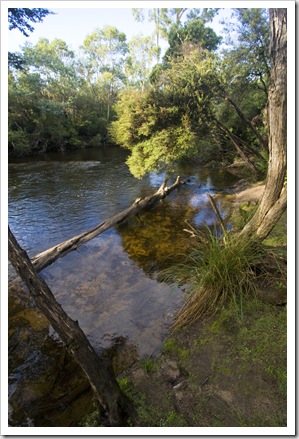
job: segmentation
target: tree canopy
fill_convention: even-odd
[[[265,68],[259,75],[254,75],[254,62],[246,58],[244,62],[244,75],[239,75],[243,65],[237,69],[235,65],[235,55],[241,59],[244,54],[244,45],[236,46],[230,51],[226,50],[220,55],[216,50],[219,46],[221,39],[207,26],[202,18],[191,18],[182,26],[173,25],[169,33],[169,46],[162,63],[155,66],[151,74],[151,87],[143,93],[133,93],[123,89],[115,106],[117,120],[111,123],[110,134],[114,141],[132,151],[127,163],[135,177],[142,177],[145,173],[164,166],[169,166],[175,162],[192,158],[205,163],[231,163],[236,156],[241,156],[251,170],[257,174],[265,168],[267,160],[267,127],[266,116],[267,96],[264,85],[268,83],[268,72]],[[242,32],[246,22],[248,29],[252,28],[252,14],[242,14],[243,25]],[[247,30],[247,41],[255,40]],[[259,14],[260,19],[266,21],[266,14]],[[241,41],[245,41],[244,33],[240,33],[239,37]],[[267,39],[268,31],[265,36],[258,37]]]
[[[8,8],[8,16],[9,30],[18,29],[24,36],[28,37],[30,33],[34,31],[34,27],[30,23],[35,23],[42,22],[45,17],[50,14],[54,13],[45,8],[35,8],[31,9],[27,8]],[[22,69],[23,65],[23,61],[21,56],[16,53],[8,52],[8,62],[9,66],[18,69]]]
[[[267,47],[269,39],[269,14],[263,9],[234,9],[232,25],[234,40],[222,48],[221,39],[209,25],[219,9],[162,8],[149,10],[148,18],[155,23],[155,33],[150,36],[139,35],[128,41],[125,34],[112,26],[95,29],[86,36],[79,51],[73,52],[64,41],[40,39],[34,46],[26,43],[10,65],[9,82],[9,152],[20,155],[42,151],[71,149],[81,147],[100,147],[112,142],[130,150],[129,166],[134,175],[140,177],[151,170],[191,158],[209,164],[230,163],[240,155],[254,172],[265,170],[267,158],[267,106],[270,62]],[[33,30],[31,23],[40,22],[50,12],[46,9],[17,9],[9,11],[9,28],[17,28],[25,34]],[[169,47],[160,63],[160,38],[167,39]],[[136,19],[146,20],[145,10],[133,9]]]

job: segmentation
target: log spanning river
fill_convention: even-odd
[[[170,173],[152,173],[140,180],[133,178],[125,164],[126,152],[115,147],[101,150],[88,150],[77,152],[41,155],[29,160],[19,160],[9,164],[8,178],[9,190],[9,225],[21,246],[32,256],[93,227],[131,205],[137,197],[142,197],[155,193],[167,175],[171,185],[178,174],[186,183],[150,209],[95,238],[43,270],[41,274],[64,309],[81,327],[97,351],[119,344],[123,346],[123,363],[158,354],[176,312],[182,304],[183,294],[178,287],[157,281],[157,273],[174,262],[175,254],[185,252],[190,244],[190,235],[183,230],[187,228],[185,220],[194,226],[211,225],[217,221],[206,194],[226,193],[239,179],[226,170],[202,168],[197,164],[179,166]],[[9,291],[9,380],[10,424],[14,426],[75,426],[90,401],[90,395],[81,373],[67,356],[56,335],[43,316],[35,307],[26,290],[15,281],[16,273],[9,265]],[[64,394],[74,392],[73,398],[68,399]],[[119,371],[126,366],[119,364]]]

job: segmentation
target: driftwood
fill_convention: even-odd
[[[91,229],[67,240],[53,247],[38,254],[31,259],[33,265],[38,272],[50,265],[59,258],[64,256],[70,252],[76,249],[96,236],[115,226],[125,220],[128,216],[139,213],[143,209],[152,205],[156,202],[165,198],[169,193],[182,184],[179,175],[174,184],[168,187],[166,186],[167,182],[166,178],[160,188],[152,195],[142,198],[137,198],[131,206],[119,213]]]
[[[73,320],[69,317],[58,303],[45,281],[38,275],[27,254],[19,245],[9,228],[8,233],[8,252],[10,261],[21,278],[25,283],[37,306],[44,314],[65,345],[70,354],[81,367],[86,375],[94,392],[96,399],[101,410],[107,419],[109,426],[126,426],[129,418],[134,418],[134,410],[130,401],[121,391],[112,369],[110,360],[98,356],[77,322]]]

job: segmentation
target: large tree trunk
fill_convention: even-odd
[[[167,195],[181,184],[180,177],[177,177],[175,183],[169,187],[166,188],[167,178],[162,184],[160,188],[153,195],[143,198],[137,198],[133,204],[128,208],[103,222],[92,229],[71,238],[51,248],[40,253],[32,258],[32,262],[36,270],[39,271],[50,265],[59,258],[76,249],[96,236],[115,226],[125,220],[130,215],[137,214],[143,209],[152,205],[159,200],[164,199]]]
[[[47,285],[44,281],[37,273],[25,251],[20,247],[9,228],[9,238],[8,245],[9,259],[13,266],[28,288],[38,308],[42,311],[65,345],[69,352],[81,367],[85,373],[90,383],[101,410],[107,419],[109,426],[126,426],[129,418],[134,418],[134,413],[131,402],[127,398],[121,391],[113,373],[110,360],[99,357],[89,342],[84,333],[76,322],[69,317],[58,303]]]
[[[283,8],[270,9],[271,41],[270,50],[272,65],[271,70],[269,94],[269,103],[268,107],[269,115],[269,156],[268,171],[265,189],[261,202],[256,213],[241,232],[241,236],[249,236],[253,235],[260,240],[266,238],[273,228],[278,220],[286,209],[287,203],[287,192],[285,184],[285,180],[287,165],[287,9]]]

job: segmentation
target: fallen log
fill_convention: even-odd
[[[152,195],[142,198],[137,198],[131,206],[126,209],[89,230],[73,237],[61,243],[34,256],[31,260],[34,267],[38,272],[50,265],[59,258],[64,256],[100,234],[122,222],[131,215],[139,213],[143,209],[152,205],[156,202],[165,198],[169,193],[182,184],[179,175],[174,184],[168,187],[166,185],[168,180],[165,179],[159,189]]]

